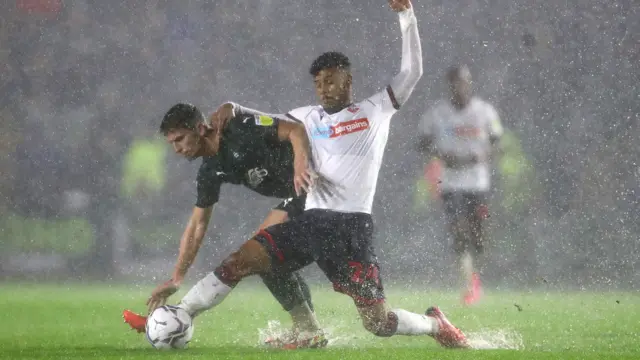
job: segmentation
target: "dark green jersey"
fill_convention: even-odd
[[[293,153],[291,143],[278,140],[278,120],[267,116],[239,115],[229,121],[222,135],[219,151],[215,156],[204,157],[197,176],[197,207],[206,208],[215,204],[219,199],[221,184],[228,183],[242,185],[264,196],[280,198],[289,198],[295,195],[293,184]]]

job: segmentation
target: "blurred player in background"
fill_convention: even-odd
[[[481,258],[484,244],[483,221],[488,215],[487,201],[491,183],[491,158],[494,149],[503,132],[501,122],[497,112],[492,105],[472,95],[472,79],[470,71],[466,65],[451,67],[446,75],[450,91],[450,99],[440,101],[424,115],[421,125],[421,148],[429,158],[435,156],[442,165],[439,189],[448,221],[464,283],[463,302],[468,305],[476,302],[481,296],[480,274],[483,263]]]
[[[305,204],[304,194],[311,182],[306,166],[308,142],[304,128],[297,124],[266,115],[232,115],[225,129],[207,127],[203,113],[193,105],[182,103],[174,106],[166,113],[160,126],[160,131],[178,154],[188,159],[202,158],[203,160],[197,175],[197,200],[181,240],[178,260],[170,280],[155,289],[166,294],[177,291],[196,256],[203,240],[211,218],[214,206],[219,200],[221,185],[225,183],[242,185],[264,196],[286,199],[272,210],[260,226],[258,230],[295,218],[303,213]],[[277,274],[260,274],[263,281],[274,296],[292,317],[294,333],[305,333],[307,338],[287,345],[298,347],[320,347],[326,345],[327,341],[315,317],[308,286],[297,273]],[[145,331],[146,317],[125,309],[123,316],[126,322],[141,333]],[[153,303],[148,310],[153,310],[158,304]],[[229,104],[229,109],[233,110],[233,104]],[[194,296],[199,296],[197,288]]]

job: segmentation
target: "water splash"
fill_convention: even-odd
[[[259,335],[259,339],[258,346],[264,346],[267,340],[276,338],[279,339],[290,337],[291,333],[291,329],[284,326],[277,320],[269,320],[266,328],[258,329]],[[343,326],[337,325],[332,326],[324,326],[323,330],[329,341],[328,346],[350,346],[356,343],[357,336],[353,335],[344,335],[347,334],[351,334],[347,331],[340,331]]]
[[[508,329],[481,329],[474,332],[465,332],[469,343],[472,349],[477,350],[505,349],[510,350],[519,350],[524,349],[524,342],[521,334],[514,330]],[[325,326],[323,329],[329,340],[328,346],[338,346],[356,347],[361,343],[358,336],[352,332],[348,331],[348,324],[333,324],[333,326]],[[268,339],[280,339],[285,338],[291,335],[291,330],[283,326],[278,320],[270,320],[266,328],[258,329],[259,333],[259,346],[263,346]]]
[[[514,330],[506,329],[483,329],[473,332],[467,332],[466,335],[469,343],[472,349],[482,350],[491,349],[501,349],[520,350],[524,348],[524,343],[521,334]]]

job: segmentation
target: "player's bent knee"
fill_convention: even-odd
[[[250,242],[254,243],[256,247],[259,247],[261,254],[267,264],[265,271],[269,271],[271,268],[271,262],[274,261],[277,263],[281,263],[285,261],[285,257],[283,251],[277,245],[272,235],[268,231],[264,230],[260,230]]]
[[[221,281],[227,285],[234,286],[243,278],[260,272],[260,267],[256,264],[258,263],[255,259],[256,255],[246,249],[244,245],[239,250],[233,253],[223,260],[222,264],[217,267],[214,272]]]
[[[225,259],[214,271],[214,273],[218,279],[225,284],[232,287],[236,285],[242,278],[240,270],[238,264],[238,260],[234,253]]]
[[[271,261],[269,252],[265,249],[264,245],[260,242],[256,236],[243,244],[237,253],[243,268],[251,274],[259,274],[268,272],[271,268]]]

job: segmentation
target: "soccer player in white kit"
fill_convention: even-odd
[[[503,132],[503,127],[494,106],[471,94],[471,74],[469,68],[463,65],[450,68],[446,74],[451,93],[451,99],[440,101],[425,114],[421,123],[422,147],[427,154],[437,156],[443,164],[440,186],[443,202],[463,278],[464,283],[462,301],[468,305],[477,301],[482,293],[479,273],[482,268],[481,255],[483,251],[483,220],[488,216],[487,199],[490,188],[490,162],[493,149]]]
[[[400,309],[390,310],[386,303],[377,260],[372,241],[374,231],[371,210],[378,176],[389,131],[391,117],[408,98],[422,75],[422,56],[416,18],[409,0],[389,0],[391,8],[398,13],[402,35],[402,53],[401,70],[384,90],[362,101],[354,103],[352,97],[350,62],[346,56],[337,52],[324,53],[314,61],[310,69],[321,105],[301,107],[289,112],[287,116],[305,128],[310,141],[310,163],[318,176],[307,196],[306,211],[296,219],[266,228],[242,245],[239,250],[230,255],[219,267],[194,286],[178,305],[190,313],[198,313],[219,304],[240,280],[249,275],[269,273],[289,273],[316,262],[332,283],[335,290],[352,297],[366,329],[377,336],[410,335],[429,335],[444,347],[469,347],[464,334],[450,323],[437,307],[430,307],[424,315]],[[152,294],[151,301],[163,303],[167,295],[159,291]]]

